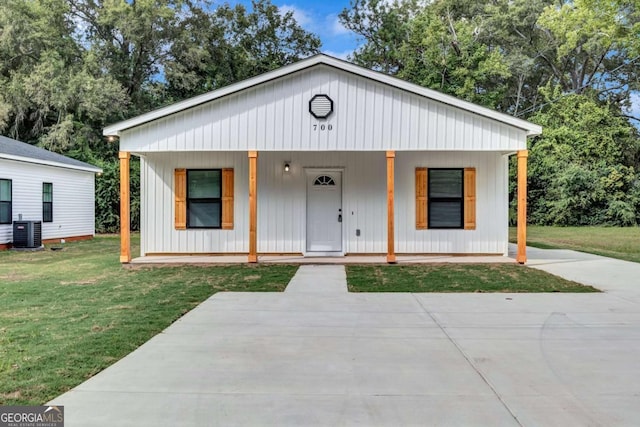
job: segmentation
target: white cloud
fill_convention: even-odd
[[[301,27],[307,27],[314,22],[310,13],[293,5],[284,5],[279,7],[280,13],[283,15],[289,12],[291,12],[294,18]]]
[[[342,52],[336,52],[328,50],[324,50],[323,53],[330,56],[340,59],[344,60],[348,60],[348,55],[352,54],[354,50],[346,50]]]
[[[333,35],[336,36],[345,35],[351,33],[351,31],[344,27],[340,21],[338,15],[334,14],[331,14],[327,16],[326,20],[328,24],[328,27]]]

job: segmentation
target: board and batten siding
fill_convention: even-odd
[[[94,172],[89,172],[4,159],[0,159],[0,178],[12,180],[12,215],[14,221],[18,221],[22,213],[22,220],[31,220],[42,221],[43,207],[42,199],[43,183],[48,182],[53,183],[53,222],[47,223],[42,222],[42,240],[91,235],[95,235],[95,176]],[[13,224],[2,224],[0,228],[0,244],[12,242]]]
[[[469,151],[502,151],[511,152],[526,148],[526,131],[410,92],[324,65],[315,67],[250,88],[121,132],[120,150],[136,153],[171,151],[377,151],[389,150],[404,151],[424,150]],[[309,112],[309,101],[315,94],[327,94],[334,101],[334,113],[325,120],[317,120]]]
[[[401,253],[489,253],[504,254],[507,250],[507,218],[508,212],[507,157],[501,153],[475,152],[458,153],[444,152],[409,152],[397,154],[395,172],[396,252]],[[246,152],[188,152],[184,153],[149,153],[141,158],[142,213],[141,254],[156,253],[248,253],[248,160]],[[306,245],[306,168],[343,171],[343,249],[345,253],[385,253],[387,248],[386,223],[386,160],[384,152],[261,152],[258,158],[258,253],[303,253]],[[477,230],[415,230],[415,170],[417,166],[429,167],[475,167],[477,171]],[[175,230],[174,223],[173,180],[175,168],[234,168],[234,230]],[[284,173],[284,162],[290,163],[290,172]]]
[[[396,253],[454,253],[507,254],[508,248],[508,156],[500,153],[467,152],[461,153],[432,152],[422,153],[401,153],[396,154],[395,175],[395,190],[396,194],[395,217]],[[453,168],[474,167],[476,171],[476,228],[472,230],[447,230],[435,229],[416,230],[415,187],[415,167],[438,168]]]

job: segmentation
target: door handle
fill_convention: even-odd
[[[342,209],[339,209],[338,222],[341,223],[342,221]]]

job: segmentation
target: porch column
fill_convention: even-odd
[[[517,152],[517,173],[518,179],[517,186],[517,247],[518,245],[516,261],[521,264],[523,264],[527,261],[526,250],[526,228],[527,206],[527,166],[528,150],[521,150]]]
[[[388,239],[387,260],[388,263],[396,263],[396,259],[394,247],[394,171],[395,151],[386,151],[387,167],[387,235]]]
[[[248,263],[257,263],[257,163],[258,151],[248,151],[249,163],[249,248]]]
[[[120,172],[120,257],[120,263],[129,263],[131,260],[130,235],[130,153],[121,151],[119,152]]]

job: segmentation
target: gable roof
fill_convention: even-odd
[[[26,143],[2,136],[0,136],[0,158],[59,167],[70,169],[81,170],[96,173],[101,173],[102,169],[81,161],[76,160]]]
[[[229,95],[321,64],[401,89],[411,93],[485,117],[526,131],[528,135],[539,135],[542,131],[542,127],[527,121],[466,101],[378,72],[323,54],[319,54],[297,62],[277,69],[183,101],[113,124],[104,128],[103,135],[108,136],[119,136],[122,131],[142,125]]]

